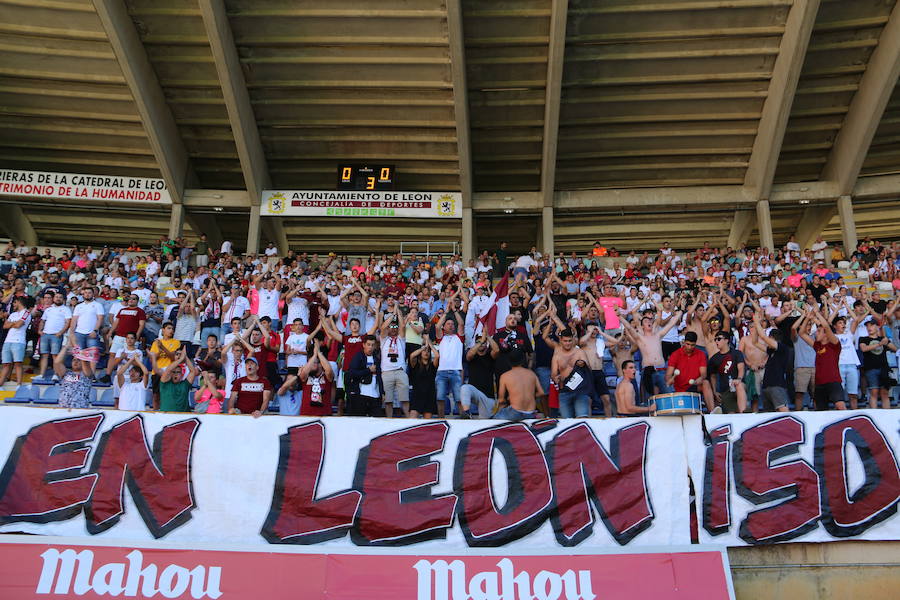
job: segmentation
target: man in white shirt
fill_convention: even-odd
[[[242,321],[249,316],[250,310],[250,304],[248,299],[241,294],[242,288],[236,283],[231,285],[230,295],[226,297],[221,311],[222,333],[223,340],[231,330],[231,320],[238,317]]]
[[[273,331],[281,331],[281,322],[278,309],[278,305],[281,293],[276,289],[276,280],[270,277],[265,282],[258,290],[259,298],[259,303],[257,315],[261,318],[265,316],[271,317]]]
[[[381,361],[381,370],[384,395],[384,407],[386,417],[392,418],[394,407],[401,408],[405,417],[409,417],[409,380],[405,370],[406,364],[405,322],[401,331],[401,319],[399,311],[395,311],[387,315],[382,326]]]
[[[463,341],[457,333],[457,328],[461,325],[454,319],[448,319],[446,311],[441,317],[435,327],[438,344],[439,362],[435,381],[437,401],[439,409],[439,414],[443,414],[443,408],[451,395],[454,397],[452,406],[461,404],[462,371]]]
[[[153,291],[146,287],[144,278],[138,278],[134,285],[136,285],[131,292],[139,298],[138,307],[145,308]]]
[[[220,254],[231,255],[233,246],[231,241],[225,240],[222,244],[220,250]]]
[[[75,307],[69,329],[69,341],[71,346],[83,349],[96,347],[100,347],[100,331],[105,313],[102,305],[94,299],[94,288],[89,286],[82,291],[83,301]]]
[[[278,260],[278,250],[271,241],[267,246],[264,252],[267,258],[267,264],[269,271],[277,264]]]
[[[3,324],[3,328],[7,330],[6,338],[2,347],[2,368],[0,368],[0,387],[6,382],[11,371],[14,370],[17,385],[23,385],[23,363],[25,352],[27,329],[31,322],[30,308],[34,305],[32,298],[25,296],[17,296],[12,300],[13,310]]]
[[[38,333],[40,340],[40,345],[39,349],[41,357],[40,366],[40,372],[42,377],[46,378],[45,374],[47,370],[49,356],[54,358],[61,350],[63,337],[70,326],[72,317],[72,311],[65,303],[65,297],[61,292],[55,292],[52,306],[44,310],[38,329]]]
[[[825,250],[828,246],[827,242],[824,241],[821,235],[816,237],[816,241],[811,245],[811,249],[813,252],[813,259],[823,261],[826,259]]]
[[[285,337],[284,346],[283,350],[286,356],[286,364],[289,375],[297,375],[299,371],[307,362],[307,347],[308,335],[305,331],[305,326],[301,319],[297,318],[292,321],[290,334]]]

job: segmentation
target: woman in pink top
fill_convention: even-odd
[[[205,411],[201,410],[197,412],[204,412],[208,414],[217,414],[222,413],[222,408],[225,397],[225,392],[218,384],[218,373],[214,370],[207,370],[202,372],[201,384],[200,388],[196,391],[194,396],[195,406],[208,401]]]

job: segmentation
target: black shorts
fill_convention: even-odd
[[[815,386],[814,394],[815,406],[815,410],[820,411],[829,410],[831,403],[845,402],[844,390],[840,382],[834,382]]]
[[[603,370],[593,370],[592,372],[594,383],[594,388],[598,397],[598,398],[606,395],[610,395],[605,373]]]
[[[153,374],[150,378],[152,392],[157,395],[159,392],[160,383],[161,379],[159,375]]]

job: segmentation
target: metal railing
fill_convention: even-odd
[[[428,256],[435,254],[443,255],[448,254],[458,254],[459,243],[455,241],[444,241],[440,242],[400,242],[400,251],[401,255],[410,255],[414,254]]]

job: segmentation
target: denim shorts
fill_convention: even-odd
[[[49,334],[45,333],[40,336],[39,350],[40,354],[48,354],[57,355],[61,350],[63,338],[62,333],[58,334]]]
[[[4,342],[2,349],[2,364],[16,363],[20,363],[24,361],[26,343],[22,343]]]
[[[890,389],[891,386],[888,371],[884,369],[869,369],[864,372],[866,385],[867,389],[875,389],[877,388]]]

